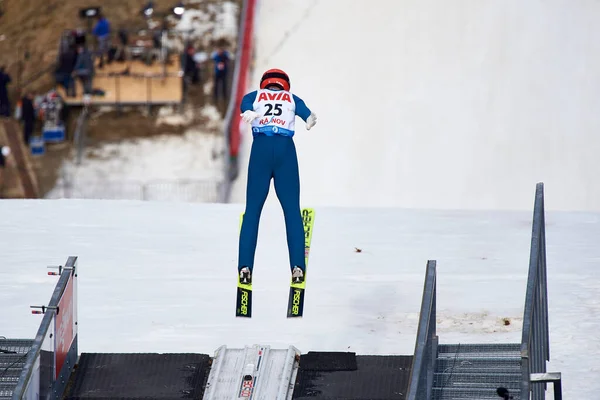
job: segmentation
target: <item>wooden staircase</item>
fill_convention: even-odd
[[[6,145],[10,147],[11,151],[4,170],[4,176],[3,183],[0,181],[0,198],[27,199],[39,198],[39,186],[30,151],[22,139],[22,130],[17,121],[11,118],[0,118],[0,145]]]

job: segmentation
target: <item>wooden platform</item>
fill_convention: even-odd
[[[181,65],[179,60],[172,56],[170,56],[170,62],[164,67],[160,62],[155,62],[150,65],[145,64],[140,60],[135,59],[128,62],[122,62],[114,61],[109,64],[105,64],[101,70],[96,62],[96,73],[121,73],[127,69],[134,74],[144,74],[148,73],[155,74],[161,74],[165,69],[168,74],[177,75],[181,70]]]
[[[0,144],[9,146],[11,150],[10,158],[4,170],[4,184],[0,186],[0,198],[39,198],[39,187],[36,174],[34,169],[32,157],[22,138],[22,130],[17,121],[9,118],[0,118]]]
[[[105,65],[101,70],[97,68],[92,87],[104,91],[104,96],[92,96],[92,103],[97,104],[115,105],[120,104],[126,105],[149,104],[176,104],[181,102],[183,94],[182,79],[179,75],[179,63],[174,63],[166,66],[167,76],[162,76],[163,66],[158,63],[148,66],[138,60],[127,63],[114,63]],[[59,92],[68,105],[83,105],[83,87],[78,80],[76,86],[76,97],[67,97],[65,91],[60,87]]]

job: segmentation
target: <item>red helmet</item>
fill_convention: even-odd
[[[260,86],[261,89],[264,89],[270,85],[275,85],[286,91],[290,91],[290,82],[289,77],[283,70],[277,69],[268,69],[263,75],[261,79]]]

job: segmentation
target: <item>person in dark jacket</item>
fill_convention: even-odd
[[[214,98],[215,104],[218,100],[219,92],[221,92],[223,99],[227,99],[227,78],[229,69],[230,57],[228,52],[221,46],[219,49],[212,54],[212,59],[214,63],[215,70],[214,71],[215,75],[214,82]]]
[[[79,46],[85,46],[87,45],[86,40],[86,34],[84,30],[79,29],[73,31],[73,41],[76,48]]]
[[[92,82],[94,74],[94,66],[93,57],[91,53],[87,48],[83,46],[78,46],[78,55],[76,61],[74,70],[74,74],[79,78],[83,86],[84,90],[84,94],[88,95],[92,95]]]
[[[10,104],[8,94],[8,90],[7,86],[12,80],[10,76],[6,71],[5,66],[0,66],[0,115],[8,117],[11,115]]]
[[[126,62],[130,61],[131,57],[131,53],[129,47],[129,34],[126,28],[120,28],[118,32],[118,40],[117,49],[114,56],[115,60],[119,62]]]
[[[197,84],[200,79],[198,66],[194,58],[195,49],[190,44],[186,49],[182,60],[184,76],[186,81],[186,83]]]
[[[55,71],[55,75],[56,83],[64,87],[67,96],[71,97],[75,96],[75,87],[73,77],[73,73],[75,68],[75,64],[77,60],[77,51],[73,46],[69,46],[60,54],[57,67]]]
[[[23,122],[23,139],[26,145],[28,146],[34,129],[36,116],[34,104],[34,98],[33,93],[27,91],[27,94],[22,98],[21,103],[21,119]]]

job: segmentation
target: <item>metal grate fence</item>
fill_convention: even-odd
[[[223,182],[207,180],[171,180],[137,181],[80,181],[68,180],[55,186],[53,190],[45,198],[58,199],[91,199],[114,200],[139,200],[185,202],[219,202]]]

